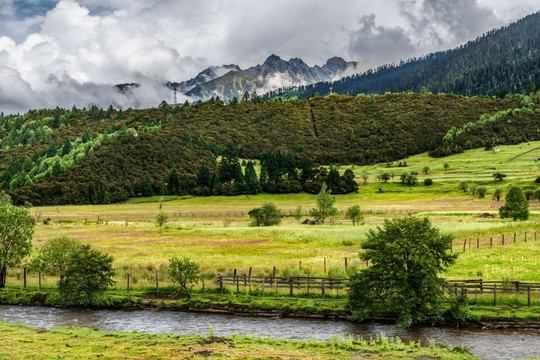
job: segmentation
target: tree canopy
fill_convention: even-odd
[[[24,257],[30,253],[32,246],[32,237],[34,232],[35,220],[30,214],[28,210],[23,207],[15,206],[6,201],[0,201],[0,288],[4,288],[6,283],[7,269],[19,265]]]
[[[362,244],[361,260],[370,262],[369,266],[351,276],[348,306],[352,312],[352,319],[361,320],[383,315],[397,316],[397,325],[408,326],[441,316],[443,312],[442,305],[446,283],[439,275],[455,261],[456,255],[448,253],[452,242],[452,236],[443,234],[426,218],[405,217],[385,221],[382,227],[369,231],[366,239]]]
[[[514,221],[519,220],[527,220],[529,216],[528,203],[527,199],[521,188],[517,187],[512,187],[507,194],[505,198],[505,205],[499,208],[499,213],[501,218],[512,218]]]

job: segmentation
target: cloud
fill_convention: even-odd
[[[379,66],[383,59],[387,62],[392,62],[412,56],[417,49],[412,42],[410,37],[402,27],[389,27],[377,26],[375,22],[375,13],[361,17],[358,21],[359,25],[358,29],[350,33],[349,51],[352,57],[358,60],[363,69]]]
[[[271,1],[231,0],[0,0],[0,66],[4,81],[0,81],[0,111],[8,108],[23,111],[40,106],[87,106],[91,104],[105,107],[114,102],[122,106],[154,106],[163,100],[170,102],[172,97],[164,82],[188,80],[209,65],[236,64],[244,68],[263,62],[268,55],[275,53],[284,58],[299,57],[311,65],[324,63],[330,57],[337,56],[359,61],[359,68],[363,69],[455,46],[502,24],[500,12],[524,15],[538,0],[513,0],[513,12],[508,10],[508,2],[501,0],[381,0],[376,2],[364,0],[340,0],[339,4],[321,0],[277,0]],[[112,89],[113,84],[139,82],[144,85],[132,91],[133,101]],[[13,85],[23,99],[15,98],[9,93]],[[273,83],[287,83],[288,79],[277,76]]]

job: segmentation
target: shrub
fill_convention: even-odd
[[[430,178],[426,178],[424,181],[424,185],[427,186],[431,186],[433,184],[433,180]]]
[[[199,282],[200,276],[200,268],[199,264],[184,256],[182,257],[174,257],[169,260],[170,262],[168,270],[169,276],[174,283],[178,285],[178,292],[187,296],[187,297],[191,297],[191,292],[193,285]]]
[[[281,211],[274,203],[270,202],[265,202],[261,207],[250,210],[247,214],[253,219],[252,226],[270,226],[279,224],[283,215]]]

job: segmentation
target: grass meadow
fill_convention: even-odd
[[[540,174],[540,163],[532,160],[540,155],[540,141],[513,146],[502,146],[500,153],[478,149],[445,158],[435,159],[423,154],[406,158],[407,167],[397,167],[398,163],[369,166],[339,166],[340,173],[351,167],[361,185],[358,193],[336,196],[336,206],[341,213],[334,219],[334,225],[303,225],[290,215],[299,204],[305,214],[315,205],[315,195],[303,193],[278,195],[260,194],[252,196],[172,197],[136,198],[122,204],[101,205],[33,207],[29,210],[38,220],[33,243],[38,249],[46,239],[59,235],[72,236],[113,256],[120,281],[130,272],[134,285],[153,284],[156,269],[165,276],[169,257],[184,255],[197,261],[208,279],[214,279],[216,274],[231,274],[234,268],[241,274],[248,272],[251,266],[253,275],[271,274],[274,265],[279,275],[323,275],[326,257],[326,274],[335,277],[345,276],[345,257],[349,266],[366,266],[358,258],[361,242],[369,231],[382,224],[385,219],[401,216],[428,216],[438,228],[454,236],[453,251],[464,252],[446,275],[450,278],[482,278],[486,280],[507,280],[540,281],[540,204],[537,199],[530,201],[530,220],[518,222],[498,218],[498,208],[504,204],[504,195],[513,184],[523,188],[540,189],[534,181]],[[277,227],[251,227],[247,212],[267,201],[272,201],[287,215]],[[359,204],[366,215],[364,223],[355,227],[344,216],[346,208]],[[461,181],[488,188],[488,194],[482,199],[458,189]],[[399,174],[417,170],[419,181],[416,186],[400,184]],[[169,216],[168,222],[162,227],[156,227],[155,216],[161,209]],[[394,173],[394,179],[386,183],[377,180],[377,174],[386,171]],[[495,188],[503,189],[503,200],[495,201],[492,195]],[[494,181],[492,174],[497,171],[508,174],[504,181]],[[433,186],[424,186],[423,179],[433,178]],[[20,277],[20,270],[10,272],[10,277]],[[362,174],[369,174],[366,184],[362,179]],[[485,212],[495,217],[477,217]],[[422,171],[427,166],[430,170],[426,176]],[[47,218],[51,219],[47,226],[42,223]],[[539,238],[534,242],[535,232]]]

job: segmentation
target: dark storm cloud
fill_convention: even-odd
[[[349,50],[351,57],[358,59],[363,68],[374,67],[385,62],[387,63],[410,57],[415,54],[416,49],[411,39],[402,27],[385,27],[376,25],[376,18],[375,14],[362,16],[359,20],[359,25],[358,29],[350,33],[350,39]]]

